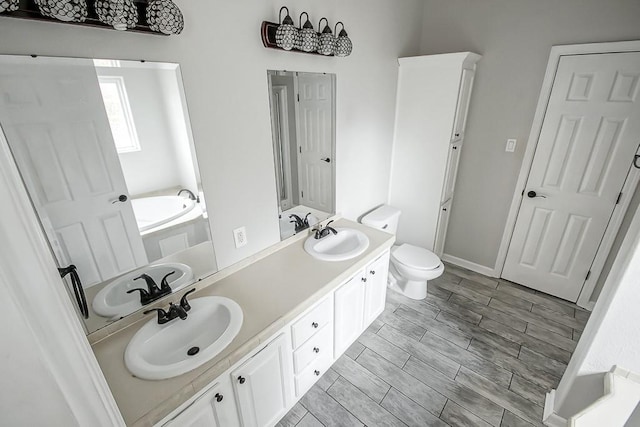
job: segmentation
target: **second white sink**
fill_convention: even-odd
[[[242,308],[234,301],[224,297],[212,296],[197,298],[189,301],[191,308],[185,321],[177,318],[162,325],[158,324],[155,316],[133,336],[125,351],[125,365],[133,375],[141,379],[156,380],[171,378],[193,370],[210,360],[226,348],[233,340],[240,330],[243,320]]]
[[[320,239],[316,239],[311,235],[305,242],[304,247],[305,251],[315,258],[324,261],[342,261],[351,259],[364,253],[369,245],[369,239],[364,233],[358,230],[349,228],[336,228],[337,234],[332,233]]]

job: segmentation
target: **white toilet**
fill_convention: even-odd
[[[393,246],[391,250],[391,257],[388,280],[388,287],[410,298],[418,300],[424,299],[427,294],[427,282],[442,275],[444,271],[444,265],[437,255],[427,249],[405,243]],[[396,233],[401,211],[390,206],[383,205],[363,217],[361,221],[365,225],[394,234]]]

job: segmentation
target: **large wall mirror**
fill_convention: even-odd
[[[0,123],[46,237],[72,297],[85,321],[86,331],[92,332],[212,273],[217,269],[179,66],[175,64],[125,61],[17,56],[0,56]]]
[[[286,239],[335,214],[335,102],[336,78],[335,74],[280,71],[269,70],[267,73],[271,113],[272,133],[281,239]]]

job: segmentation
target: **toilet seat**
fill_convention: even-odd
[[[441,265],[441,261],[437,255],[427,249],[408,244],[405,243],[396,248],[392,253],[392,257],[398,262],[408,267],[419,270],[432,270],[436,269]]]

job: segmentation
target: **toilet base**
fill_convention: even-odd
[[[398,279],[390,272],[388,279],[388,287],[393,290],[409,298],[416,300],[421,300],[426,298],[427,294],[427,281],[422,281],[402,279]]]

